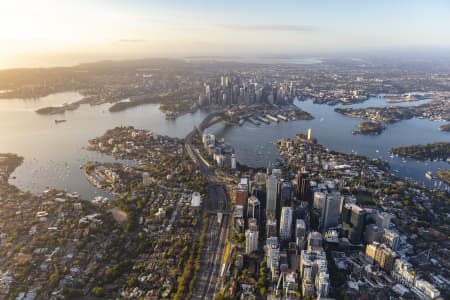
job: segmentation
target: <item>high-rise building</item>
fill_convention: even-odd
[[[389,229],[389,227],[391,223],[392,218],[394,217],[393,215],[386,212],[380,212],[382,213],[378,213],[375,217],[375,224],[382,229]]]
[[[309,173],[305,171],[300,172],[300,170],[297,175],[297,196],[299,200],[304,201],[310,202],[312,200],[310,199],[309,198]]]
[[[144,172],[143,174],[142,172],[142,182],[144,187],[146,187],[150,186],[152,182],[152,178],[151,178],[149,173],[148,172]]]
[[[252,231],[257,231],[259,230],[258,223],[257,219],[253,218],[249,218],[251,219],[248,219],[248,229]]]
[[[231,169],[234,170],[237,168],[236,154],[234,152],[231,156]]]
[[[290,182],[285,181],[281,183],[280,192],[280,200],[281,206],[287,207],[292,205],[291,200],[291,186]]]
[[[330,281],[329,274],[326,272],[319,272],[315,279],[315,282],[316,294],[319,300],[321,298],[325,298],[329,295]]]
[[[293,209],[290,207],[282,207],[280,223],[280,239],[286,241],[290,240],[292,238],[292,234],[291,231],[292,225]]]
[[[400,240],[400,237],[398,233],[394,231],[389,229],[385,229],[381,240],[382,240],[383,243],[389,246],[392,250],[396,251],[398,248]]]
[[[381,266],[380,267],[389,272],[393,270],[394,265],[394,261],[396,257],[396,253],[389,248],[384,244],[380,244],[380,243],[375,242],[366,246],[366,255],[372,259],[377,263]]]
[[[194,207],[199,207],[201,203],[201,196],[199,192],[194,192],[191,197],[191,206]]]
[[[420,278],[416,273],[413,267],[409,262],[402,258],[395,260],[392,275],[399,282],[409,288],[421,299],[425,299],[429,300],[434,299],[440,296],[440,291],[433,285],[427,281]]]
[[[239,184],[236,189],[235,192],[235,201],[236,205],[241,205],[245,207],[248,195],[248,190],[246,186],[242,185]]]
[[[412,287],[414,284],[416,276],[416,273],[411,263],[402,258],[400,258],[395,260],[392,274],[395,279],[399,281],[403,284],[408,287]]]
[[[296,222],[295,232],[296,244],[299,249],[304,249],[306,245],[306,225],[304,220],[302,219],[297,219]]]
[[[341,202],[341,196],[339,192],[334,192],[327,195],[324,207],[321,214],[321,227],[323,232],[327,231],[331,228],[335,228],[339,223],[339,217]]]
[[[370,244],[374,242],[380,242],[383,234],[383,230],[378,226],[374,224],[370,224],[366,226],[364,234],[364,240],[366,244]]]
[[[380,212],[382,213],[378,213],[375,218],[376,222],[376,225],[383,229],[389,229],[391,221],[394,216],[391,214],[384,212]]]
[[[272,280],[276,280],[278,277],[279,271],[280,255],[280,251],[278,239],[277,237],[271,237],[266,239],[266,244],[265,248],[266,252],[266,260],[267,268],[271,269]]]
[[[271,214],[276,215],[277,201],[277,192],[278,180],[278,176],[277,176],[273,174],[268,177],[266,189],[267,189],[266,196],[266,214]]]
[[[302,250],[300,254],[300,275],[302,282],[302,292],[304,297],[309,296],[316,296],[318,299],[327,297],[329,293],[329,289],[330,283],[326,257],[324,250]]]
[[[265,173],[259,172],[254,176],[254,183],[259,186],[264,186],[262,185],[266,184],[267,176]]]
[[[313,201],[313,208],[322,210],[324,208],[326,199],[327,197],[325,193],[317,191],[318,192],[314,192]]]
[[[366,247],[366,252],[365,252],[367,256],[368,257],[372,260],[370,261],[373,262],[376,254],[377,246],[379,244],[375,243],[371,243],[373,244],[367,244]]]
[[[278,179],[279,180],[281,179],[282,175],[282,170],[280,169],[272,169],[272,175],[276,176]]]
[[[322,246],[323,237],[322,236],[319,232],[313,231],[314,232],[310,232],[308,236],[308,251],[320,251],[323,249]]]
[[[358,206],[354,204],[345,204],[342,210],[342,222],[343,226],[344,234],[352,243],[357,244],[361,243],[362,239],[362,236],[366,222],[367,211]]]
[[[278,233],[277,226],[277,221],[274,215],[268,215],[266,219],[266,234],[267,238],[273,237],[277,237],[277,231]]]
[[[258,238],[259,232],[248,229],[245,231],[246,243],[246,248],[245,253],[248,254],[249,254],[257,250],[258,248]]]
[[[312,140],[312,129],[310,128],[308,128],[307,134],[307,138],[308,140]]]
[[[247,218],[254,218],[258,220],[259,223],[260,219],[260,202],[257,197],[253,196],[249,197],[248,199]]]

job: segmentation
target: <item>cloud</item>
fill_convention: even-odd
[[[142,43],[147,41],[143,39],[142,39],[122,39],[118,41],[121,43]]]
[[[218,26],[228,29],[232,30],[247,31],[278,31],[301,32],[315,31],[318,28],[314,26],[304,25],[289,25],[285,24],[267,25],[247,25],[241,24],[237,25],[227,24],[222,24]]]

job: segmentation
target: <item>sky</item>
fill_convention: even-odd
[[[235,0],[222,1],[204,0],[37,0],[0,0],[0,68],[14,67],[68,65],[89,61],[108,59],[124,59],[150,57],[221,56],[324,55],[331,55],[341,53],[359,53],[383,51],[450,51],[450,0],[380,0],[376,1],[336,0],[293,1]]]

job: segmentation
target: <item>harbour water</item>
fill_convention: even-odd
[[[36,100],[0,100],[0,152],[17,153],[25,158],[24,162],[12,175],[10,182],[23,190],[38,193],[49,187],[53,187],[79,193],[86,199],[91,199],[96,195],[106,195],[90,185],[80,167],[89,160],[102,161],[113,161],[113,158],[83,149],[87,144],[88,140],[101,135],[107,130],[119,126],[133,126],[137,128],[151,130],[156,133],[177,137],[184,137],[194,126],[199,124],[208,113],[201,111],[184,115],[174,120],[166,120],[156,105],[149,104],[114,113],[108,111],[109,104],[95,106],[81,105],[79,109],[60,115],[46,116],[35,114],[35,110],[46,106],[74,102],[82,97],[78,92],[56,94]],[[446,162],[420,162],[389,157],[388,149],[394,146],[450,140],[450,134],[438,131],[439,123],[416,119],[404,121],[391,125],[379,136],[356,136],[351,133],[360,121],[334,113],[334,107],[314,104],[310,100],[302,102],[295,101],[296,105],[311,113],[316,119],[309,121],[294,121],[265,124],[256,126],[246,122],[241,126],[229,126],[219,123],[208,129],[234,146],[239,162],[252,166],[265,167],[269,161],[275,161],[278,153],[271,141],[292,136],[299,132],[306,132],[307,128],[311,128],[318,142],[333,150],[356,153],[373,157],[381,157],[388,160],[399,176],[413,177],[421,182],[432,183],[423,177],[426,171],[436,172],[440,168],[449,168]],[[383,99],[373,98],[364,103],[352,105],[360,107],[386,105]],[[54,119],[65,119],[66,122],[55,124]],[[414,105],[420,102],[401,104]]]
[[[24,157],[24,162],[12,175],[10,183],[15,185],[24,190],[36,193],[41,192],[48,187],[52,187],[74,192],[79,192],[81,196],[87,199],[91,199],[96,195],[108,195],[91,186],[84,176],[84,172],[80,167],[88,161],[113,161],[114,159],[108,156],[82,149],[87,146],[88,140],[101,135],[107,130],[119,126],[134,126],[138,128],[151,130],[157,133],[177,137],[184,137],[195,125],[200,123],[208,113],[199,111],[195,113],[182,116],[175,120],[165,120],[164,115],[158,109],[159,105],[146,105],[129,109],[118,113],[112,113],[108,111],[109,104],[96,106],[82,105],[78,110],[67,112],[63,115],[38,115],[34,111],[38,108],[72,102],[83,98],[79,93],[62,93],[36,100],[0,100],[0,153],[8,152],[15,153]],[[65,119],[66,122],[55,124],[55,119]]]
[[[240,162],[253,167],[267,167],[269,161],[274,162],[278,156],[278,152],[272,141],[287,138],[293,138],[299,131],[306,134],[307,128],[312,128],[312,133],[319,143],[332,150],[349,153],[355,153],[370,157],[386,159],[391,165],[393,173],[399,176],[412,178],[429,186],[433,186],[435,183],[425,178],[425,172],[429,170],[434,173],[441,168],[449,168],[449,164],[445,162],[424,162],[398,157],[391,157],[389,149],[396,146],[427,143],[442,141],[450,141],[450,133],[439,131],[438,128],[442,123],[421,119],[405,120],[388,126],[382,134],[377,136],[353,135],[352,130],[356,128],[360,120],[335,113],[334,108],[344,106],[340,105],[333,106],[314,104],[312,100],[300,101],[296,100],[293,104],[313,114],[314,119],[309,121],[293,121],[256,125],[246,122],[240,127],[233,127],[218,123],[207,130],[212,133],[224,138],[227,142],[235,147],[237,157]],[[373,97],[365,102],[344,107],[371,107],[388,105],[383,98]],[[426,101],[399,103],[395,105],[418,105]]]

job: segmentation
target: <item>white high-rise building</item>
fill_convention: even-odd
[[[313,207],[316,209],[323,209],[325,205],[326,198],[326,194],[322,192],[314,192],[314,196]]]
[[[391,220],[394,216],[391,214],[385,212],[381,212],[376,215],[376,224],[381,228],[385,229],[389,229],[391,221]]]
[[[308,128],[307,134],[307,138],[308,140],[312,140],[312,129],[310,128]]]
[[[330,282],[327,264],[326,253],[322,250],[302,250],[300,253],[300,275],[302,282],[302,291],[304,296],[311,296],[315,295],[318,299],[327,297],[329,293]]]
[[[191,197],[191,206],[194,207],[199,207],[201,204],[201,196],[199,192],[194,192]]]
[[[257,250],[258,248],[258,242],[259,232],[248,229],[248,230],[245,231],[246,243],[246,254],[249,254]]]
[[[292,226],[293,210],[291,207],[283,207],[281,212],[280,227],[280,239],[286,241],[291,239],[292,235],[291,230]]]
[[[143,186],[147,187],[151,185],[152,180],[149,173],[148,172],[144,172],[143,174],[142,172],[142,180]]]
[[[267,181],[267,185],[266,190],[267,190],[266,203],[266,214],[269,214],[276,215],[277,197],[278,178],[279,177],[273,174],[271,175],[270,175]]]
[[[330,283],[329,274],[326,272],[321,272],[316,276],[315,281],[316,294],[318,298],[325,298],[328,296]]]
[[[271,237],[266,239],[266,244],[265,248],[266,252],[266,260],[267,268],[271,269],[272,280],[276,280],[278,278],[279,270],[280,256],[280,252],[278,238],[276,237]]]
[[[231,156],[231,169],[234,170],[236,169],[237,165],[236,158],[236,154],[233,153]]]
[[[257,197],[253,196],[252,196],[248,198],[248,200],[247,217],[250,218],[254,218],[258,220],[260,220],[260,202]]]

